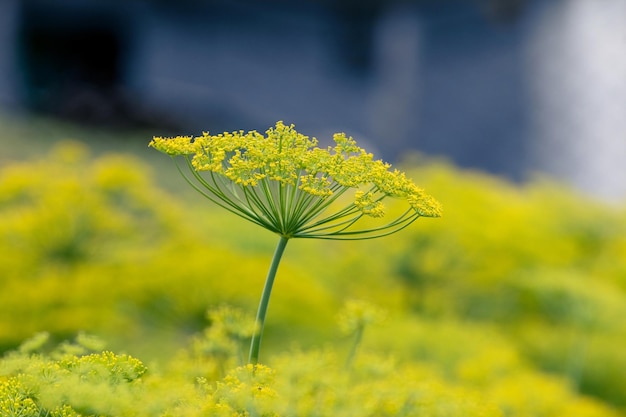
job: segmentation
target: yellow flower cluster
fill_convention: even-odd
[[[0,416],[23,416],[38,415],[39,409],[33,399],[28,396],[28,390],[17,378],[13,377],[5,380],[0,379]]]
[[[242,349],[242,342],[252,337],[256,329],[253,317],[248,317],[242,310],[226,305],[208,310],[207,317],[211,325],[205,329],[201,337],[197,337],[192,340],[193,353],[199,358],[208,356],[217,357],[224,361],[237,359],[237,364],[244,364],[244,357]]]
[[[346,334],[351,334],[359,329],[371,324],[374,324],[383,321],[387,313],[385,311],[366,301],[354,299],[356,300],[347,300],[338,316],[338,323],[341,331]]]
[[[138,400],[146,394],[141,377],[147,370],[141,361],[127,355],[117,355],[108,351],[83,355],[68,353],[76,350],[81,351],[81,346],[70,342],[65,342],[56,348],[49,354],[40,353],[35,347],[45,341],[48,335],[41,333],[22,345],[18,351],[8,353],[0,358],[0,416],[45,417],[78,417],[88,415],[129,415],[140,416],[149,414],[136,412]],[[33,348],[37,351],[25,352]]]
[[[401,172],[391,169],[390,165],[380,160],[374,160],[373,155],[360,148],[352,138],[340,133],[334,135],[335,146],[324,149],[317,147],[317,140],[298,133],[293,126],[279,122],[264,135],[254,131],[246,133],[242,131],[212,135],[206,132],[200,137],[181,136],[169,138],[154,137],[149,146],[172,156],[183,155],[187,161],[192,177],[185,176],[195,188],[217,204],[285,237],[347,238],[358,239],[385,235],[404,227],[420,216],[437,217],[441,215],[441,206]],[[381,201],[388,197],[405,200],[410,208],[403,215],[385,225],[363,230],[354,230],[353,225],[363,215],[376,218],[385,217],[385,207]],[[347,205],[336,207],[341,197],[352,189],[354,193]]]

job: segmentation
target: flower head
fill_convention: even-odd
[[[338,316],[339,327],[342,332],[346,334],[351,334],[355,332],[359,329],[371,324],[376,324],[384,320],[386,313],[385,311],[366,301],[353,299],[345,302],[343,307]]]
[[[372,154],[359,147],[353,139],[343,134],[334,134],[335,146],[324,149],[317,147],[317,140],[298,133],[293,127],[279,122],[264,135],[254,131],[245,133],[241,131],[216,135],[205,133],[199,137],[181,136],[170,138],[154,137],[149,146],[172,156],[181,156],[185,158],[188,174],[179,165],[179,170],[194,188],[216,204],[267,229],[287,238],[364,239],[382,236],[393,233],[407,226],[419,217],[438,217],[441,213],[440,205],[401,172],[390,170],[390,165],[374,159]],[[404,200],[407,204],[406,211],[388,220],[383,201],[388,198]],[[382,221],[374,227],[370,221],[364,227],[360,219],[369,217]]]

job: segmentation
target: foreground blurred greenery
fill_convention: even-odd
[[[377,240],[358,242],[295,241],[287,251],[278,274],[266,330],[263,362],[284,374],[300,367],[304,379],[319,373],[318,385],[328,384],[348,396],[354,382],[340,381],[341,355],[347,355],[352,342],[337,329],[337,315],[345,300],[364,299],[387,311],[385,322],[367,329],[355,363],[356,381],[377,374],[379,385],[359,386],[368,390],[405,389],[409,380],[438,393],[431,398],[479,398],[499,408],[505,416],[613,416],[626,414],[626,207],[607,206],[579,196],[557,184],[540,179],[521,187],[478,173],[461,171],[449,165],[413,157],[402,166],[417,183],[443,203],[443,219],[423,219],[396,235]],[[148,138],[90,131],[39,119],[4,118],[0,120],[0,350],[9,351],[37,332],[49,331],[53,342],[71,338],[82,331],[102,337],[112,351],[128,353],[161,370],[179,362],[177,378],[198,359],[186,354],[205,328],[216,325],[206,315],[209,308],[227,304],[252,313],[256,306],[276,237],[216,208],[187,190],[171,162],[147,147]],[[193,376],[204,376],[197,366]],[[53,359],[39,359],[49,366]]]

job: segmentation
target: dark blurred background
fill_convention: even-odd
[[[621,200],[626,194],[626,0],[301,0],[127,0],[0,0],[0,106],[10,114],[41,114],[93,126],[120,129],[146,129],[157,134],[217,132],[245,129],[263,130],[281,119],[326,145],[333,132],[345,131],[379,157],[394,162],[411,150],[447,158],[460,166],[480,169],[521,182],[536,172],[552,175],[600,198]]]

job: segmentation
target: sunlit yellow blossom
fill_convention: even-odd
[[[40,410],[32,399],[28,395],[28,390],[20,382],[18,378],[11,378],[4,380],[0,380],[0,416],[22,416],[39,415]]]
[[[324,149],[317,147],[317,140],[300,134],[291,126],[279,122],[264,135],[254,131],[246,133],[242,131],[212,135],[206,132],[197,137],[181,136],[170,138],[155,137],[149,145],[171,156],[183,156],[189,169],[185,177],[196,190],[218,205],[286,238],[362,239],[387,235],[407,226],[419,217],[438,217],[441,213],[439,203],[426,194],[400,171],[390,171],[391,165],[374,159],[372,154],[357,146],[356,141],[342,133],[334,134],[335,146]],[[406,211],[391,219],[386,219],[384,202],[388,197],[407,201]],[[380,225],[359,228],[359,221],[363,216],[382,219]]]
[[[167,138],[159,137],[154,137],[151,143],[153,146],[161,151],[170,155],[193,154],[195,151],[195,147],[192,141],[192,136],[178,136],[176,137]]]
[[[323,197],[330,197],[333,193],[331,189],[332,182],[327,176],[321,176],[308,175],[300,177],[300,188],[301,190],[313,195]]]
[[[249,364],[230,371],[223,380],[217,382],[213,395],[218,398],[221,404],[236,413],[235,415],[253,415],[273,417],[277,415],[274,411],[277,405],[278,394],[273,387],[275,378],[275,374],[273,370],[263,365],[255,365]]]
[[[384,216],[384,207],[380,201],[375,199],[373,193],[369,192],[366,193],[360,190],[355,193],[355,205],[365,214],[369,215],[373,217],[380,217]]]

